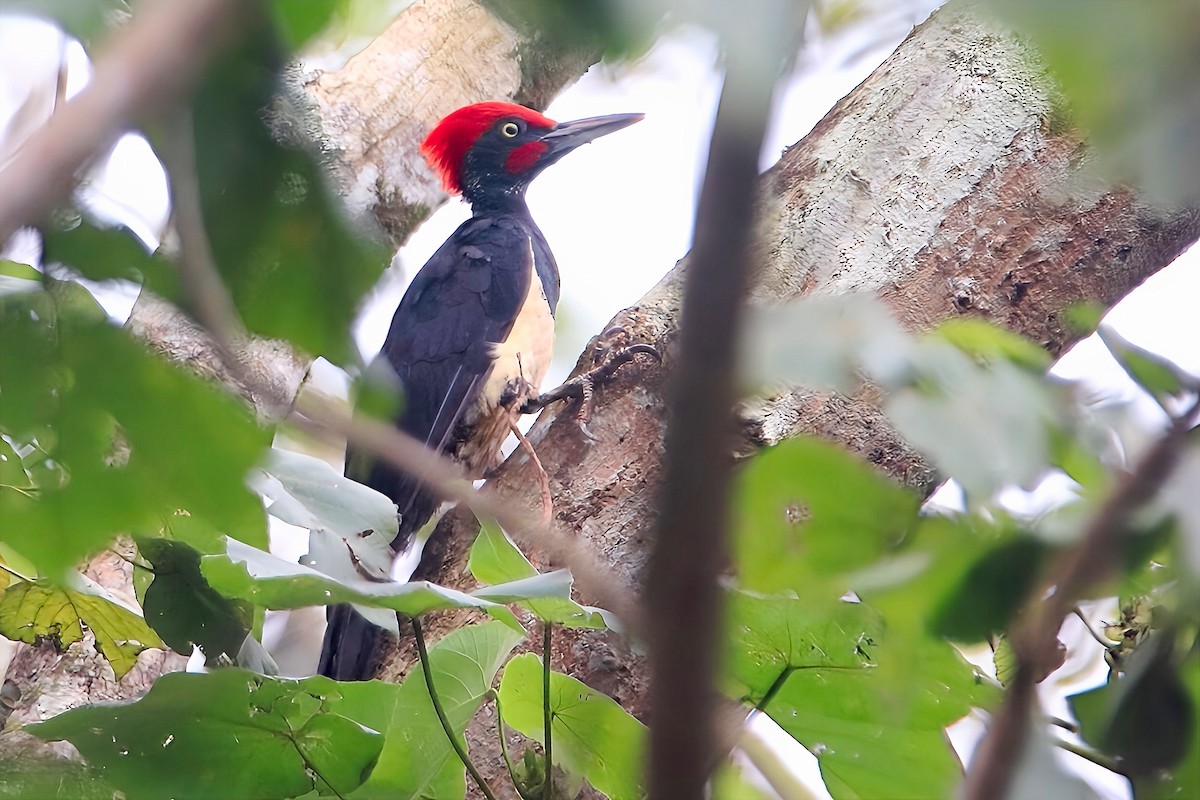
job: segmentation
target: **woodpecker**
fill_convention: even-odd
[[[443,118],[419,149],[450,194],[460,194],[471,206],[472,216],[457,229],[417,273],[396,310],[380,356],[393,371],[403,390],[404,402],[396,427],[462,464],[471,476],[480,477],[500,462],[500,448],[520,414],[570,393],[562,391],[539,397],[539,386],[550,364],[554,335],[554,316],[560,290],[559,270],[546,240],[532,218],[524,197],[529,184],[547,167],[581,145],[642,120],[643,114],[620,114],[559,123],[531,109],[509,103],[487,102],[463,107]],[[331,607],[318,672],[338,680],[362,680],[371,676],[381,631],[347,606]],[[440,505],[442,498],[406,473],[378,461],[357,469],[349,457],[347,474],[390,497],[397,505],[400,529],[391,546],[397,552],[403,551]]]

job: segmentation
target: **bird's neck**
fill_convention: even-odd
[[[529,218],[530,214],[525,198],[524,186],[518,189],[482,191],[463,195],[471,205],[473,216],[488,216],[500,214],[513,215]]]

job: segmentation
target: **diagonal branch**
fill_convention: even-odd
[[[1172,420],[1170,427],[1100,507],[1078,543],[1053,564],[1046,579],[1034,590],[1010,639],[1019,664],[1005,700],[978,749],[966,779],[964,795],[969,800],[999,800],[1007,796],[1009,782],[1022,753],[1036,695],[1035,684],[1054,664],[1057,647],[1056,637],[1063,622],[1087,588],[1111,576],[1119,562],[1120,545],[1129,532],[1134,515],[1153,499],[1186,448],[1189,433],[1200,421],[1200,397],[1184,413]]]

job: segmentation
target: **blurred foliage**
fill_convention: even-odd
[[[525,35],[538,38],[546,45],[558,51],[590,54],[597,59],[602,55],[608,59],[630,58],[644,54],[653,42],[650,26],[644,25],[643,10],[630,10],[624,3],[607,0],[482,0],[482,4]]]
[[[339,16],[345,14],[352,0],[273,0],[269,5],[272,18],[289,52],[298,51],[312,38]]]
[[[0,261],[0,633],[64,647],[89,634],[120,676],[146,646],[201,647],[213,665],[240,658],[262,611],[352,601],[387,622],[438,609],[475,607],[496,618],[455,630],[430,649],[430,675],[456,738],[493,692],[504,724],[540,743],[549,711],[559,789],[591,784],[610,797],[640,797],[647,731],[609,698],[528,654],[508,659],[526,634],[510,602],[555,625],[603,627],[609,615],[571,601],[569,574],[538,571],[497,525],[485,520],[468,564],[482,588],[466,593],[428,584],[377,582],[389,569],[395,505],[316,459],[266,450],[271,436],[233,397],[164,361],[110,322],[81,283]],[[946,794],[961,775],[943,729],[975,708],[996,705],[1012,658],[1000,634],[1020,615],[1048,565],[1076,541],[1128,466],[1112,457],[1111,433],[1081,407],[1071,387],[1043,376],[1049,359],[1037,345],[976,321],[957,321],[914,339],[871,297],[817,298],[760,315],[748,336],[746,387],[791,386],[850,391],[871,380],[899,433],[967,492],[965,511],[936,515],[869,464],[825,442],[799,438],[768,450],[743,468],[737,489],[721,685],[731,698],[769,715],[814,754],[834,798]],[[104,779],[130,797],[334,794],[357,798],[463,798],[465,773],[437,717],[423,670],[413,670],[402,685],[281,680],[234,668],[208,674],[163,676],[139,702],[70,710],[28,731],[73,742]],[[248,329],[344,364],[353,360],[349,332],[357,304],[387,263],[385,254],[343,217],[310,151],[274,140],[264,120],[288,55],[351,8],[347,0],[276,0],[203,80],[188,108],[203,212],[216,264]],[[1192,441],[1179,469],[1125,537],[1120,573],[1092,595],[1122,594],[1126,611],[1108,632],[1111,681],[1073,699],[1085,742],[1132,777],[1139,798],[1200,795],[1196,758],[1200,611],[1200,445]],[[1191,9],[1075,0],[1060,5],[991,1],[1025,21],[1044,49],[1080,119],[1118,156],[1124,143],[1140,155],[1122,168],[1176,201],[1194,191],[1196,149],[1181,153],[1181,120],[1194,119],[1195,27]],[[124,231],[99,229],[66,210],[45,233],[46,259],[91,279],[126,278],[187,306],[172,252],[147,253]],[[572,48],[636,53],[653,27],[620,19],[620,4],[488,1]],[[1192,397],[1197,380],[1175,365],[1106,330],[1103,339],[1127,372],[1172,414]],[[89,585],[73,568],[121,534],[137,536],[136,591],[146,618]],[[1078,481],[1077,494],[1055,513],[1018,517],[997,499],[1007,487],[1033,485],[1058,469]],[[301,566],[266,553],[266,515],[256,492],[266,496],[271,516],[311,530],[311,553]],[[1020,786],[1066,786],[1050,758],[1053,736],[1040,730],[1016,777]],[[23,3],[70,15],[70,28],[86,39],[119,3]],[[966,662],[949,642],[995,642],[998,682]],[[516,767],[526,791],[544,787],[547,764],[529,747]],[[821,24],[834,29],[862,12],[855,2],[820,3]],[[723,772],[716,792],[740,796],[744,784]],[[160,146],[179,131],[151,119],[151,133]],[[85,796],[84,783],[64,782],[58,796]],[[1076,321],[1092,330],[1100,317],[1082,308]],[[771,8],[799,15],[807,4],[779,2]],[[542,686],[548,675],[552,707],[543,708]],[[1114,113],[1128,126],[1105,133]],[[42,786],[26,771],[21,786]]]
[[[255,26],[207,72],[190,110],[201,205],[214,260],[231,293],[243,323],[255,334],[287,340],[304,352],[346,365],[354,352],[349,336],[359,300],[374,285],[387,265],[388,255],[366,232],[347,222],[313,153],[275,140],[263,118],[279,88],[279,74],[287,59],[271,29]],[[168,171],[186,166],[167,163]]]
[[[70,34],[87,44],[92,44],[96,40],[105,38],[115,26],[128,17],[131,8],[128,0],[0,0],[0,12],[26,14],[52,20]]]
[[[165,362],[124,331],[62,307],[52,292],[37,291],[0,298],[0,384],[6,388],[0,415],[0,431],[17,450],[33,490],[0,490],[0,518],[5,521],[4,540],[38,565],[40,573],[53,579],[119,533],[156,530],[164,519],[182,507],[220,527],[235,528],[258,504],[242,479],[260,454],[265,439],[248,410],[217,388],[177,366]]]
[[[751,325],[747,382],[853,389],[867,377],[889,393],[884,405],[900,432],[967,490],[968,510],[934,516],[903,502],[903,492],[856,459],[827,444],[798,438],[766,451],[741,474],[734,550],[740,587],[755,593],[732,598],[727,666],[731,693],[765,711],[817,755],[825,782],[835,798],[885,796],[897,784],[929,797],[947,794],[959,771],[940,731],[969,708],[996,702],[999,687],[960,660],[945,641],[996,643],[995,666],[1001,684],[1011,676],[1014,654],[1001,634],[1030,602],[1051,564],[1079,539],[1129,465],[1113,458],[1108,441],[1065,384],[1043,376],[1046,360],[1032,344],[978,322],[951,324],[920,340],[903,334],[876,300],[851,297],[806,299],[765,313]],[[1165,480],[1162,500],[1143,509],[1112,555],[1122,569],[1116,581],[1089,587],[1094,598],[1132,589],[1153,597],[1154,613],[1134,611],[1109,652],[1115,675],[1110,686],[1075,697],[1085,739],[1134,781],[1138,796],[1189,796],[1199,788],[1184,757],[1196,736],[1196,707],[1187,687],[1200,624],[1199,569],[1187,557],[1200,543],[1200,497],[1174,485],[1187,479],[1200,442],[1191,441],[1176,474]],[[1195,402],[1196,377],[1108,331],[1102,339],[1137,384],[1173,414]],[[998,503],[1000,489],[1015,484],[1031,486],[1058,467],[1084,482],[1056,511],[1036,517],[1014,517]],[[1039,730],[1014,777],[1019,787],[1075,786],[1048,755],[1054,738]],[[800,353],[788,342],[823,342]]]
[[[1200,204],[1200,150],[1195,137],[1200,121],[1200,4],[1186,0],[1152,3],[1133,3],[1122,0],[988,0],[987,7],[1028,36],[1061,86],[1073,116],[1085,130],[1108,179],[1137,185],[1161,202],[1179,206]]]

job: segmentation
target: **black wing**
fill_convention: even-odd
[[[460,227],[417,274],[396,311],[381,354],[404,386],[404,406],[396,426],[440,451],[452,441],[461,416],[477,398],[492,365],[492,343],[506,340],[527,294],[536,268],[552,312],[559,296],[558,270],[541,233],[527,217],[473,218]],[[362,680],[372,675],[383,632],[345,605],[330,607],[318,672],[338,680]],[[347,475],[389,496],[397,504],[401,517],[399,531],[391,546],[398,550],[407,546],[414,533],[429,520],[441,501],[407,474],[382,463],[361,462],[349,453]]]
[[[464,223],[429,260],[414,279],[396,311],[381,354],[400,379],[405,399],[397,427],[442,452],[452,440],[459,420],[476,399],[492,365],[492,343],[505,341],[528,291],[536,267],[543,268],[548,258],[557,296],[557,272],[541,234],[532,223],[512,216],[473,218]],[[394,499],[401,515],[400,533],[393,545],[398,549],[429,519],[441,501],[423,490],[411,476],[381,463],[373,463],[360,480]]]

